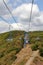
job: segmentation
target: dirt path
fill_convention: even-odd
[[[17,58],[12,65],[20,65],[20,62],[24,59],[32,54],[32,51],[30,47],[29,48],[29,44],[27,47],[22,49],[16,56],[17,56]]]
[[[39,50],[35,51],[34,51],[30,58],[25,65],[31,65],[31,64],[36,56],[38,55]]]

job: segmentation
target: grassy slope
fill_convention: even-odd
[[[24,36],[24,32],[22,31],[12,31],[12,33],[13,41],[11,42],[7,42],[6,39],[8,38],[9,34],[9,32],[1,34],[0,35],[0,65],[11,65],[12,63],[16,58],[16,56],[15,55],[20,51],[23,46],[23,40],[18,39],[21,37],[23,38]],[[36,42],[42,43],[43,43],[43,36],[43,32],[32,32],[29,34],[30,36],[31,41],[30,39],[31,43],[36,43],[35,37],[36,38],[37,37],[41,37],[42,39],[40,42],[38,41]]]
[[[11,65],[11,64],[16,58],[16,56],[15,56],[21,49],[23,45],[23,43],[22,45],[23,41],[18,39],[22,36],[23,38],[23,33],[25,32],[17,31],[12,31],[12,33],[13,41],[9,42],[6,41],[7,37],[8,39],[9,33],[9,32],[1,34],[0,35],[0,65]]]

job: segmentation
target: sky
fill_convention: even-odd
[[[9,31],[9,25],[11,25],[10,30],[23,30],[28,32],[28,31],[43,31],[43,0],[34,0],[33,9],[32,9],[32,17],[31,17],[31,21],[29,21],[29,18],[30,18],[31,6],[32,6],[31,2],[32,2],[32,0],[4,0],[13,15],[13,17],[14,17],[15,21],[13,19],[5,5],[4,5],[3,0],[0,0],[0,33],[3,33],[3,32]],[[3,17],[3,19],[1,17]],[[30,24],[30,27],[29,24]],[[16,21],[16,22],[15,21]]]

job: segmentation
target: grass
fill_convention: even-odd
[[[0,65],[10,65],[15,61],[16,57],[17,59],[16,54],[22,49],[23,45],[24,40],[23,42],[24,35],[24,31],[11,31],[13,39],[13,41],[11,42],[7,42],[6,40],[9,36],[9,32],[4,33],[0,34]],[[30,41],[32,45],[37,43],[38,45],[39,43],[39,47],[43,46],[43,32],[41,31],[39,32],[31,32],[29,33],[30,37]],[[38,40],[36,41],[37,36],[38,37],[42,38],[40,39],[42,40]],[[24,65],[25,62],[23,61],[22,60],[21,65]],[[21,36],[22,39],[21,40],[19,39]]]
[[[23,31],[21,32],[21,31],[11,31],[12,32],[13,40],[12,42],[8,42],[6,40],[9,37],[9,32],[6,33],[0,34],[0,65],[11,65],[13,61],[14,62],[17,57],[16,57],[16,55],[22,48],[23,47],[22,40],[19,40],[20,37],[23,35],[24,32]],[[23,32],[23,33],[22,32]]]

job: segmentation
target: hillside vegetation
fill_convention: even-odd
[[[38,32],[40,31],[36,32],[30,33],[30,41],[32,44],[32,46],[31,47],[33,51],[36,50],[38,50],[39,48],[40,56],[42,56],[43,58],[43,32],[42,31]]]
[[[23,37],[24,32],[22,31],[11,31],[11,36],[12,34],[13,41],[6,41],[6,40],[9,36],[9,32],[1,34],[0,35],[0,65],[11,65],[11,63],[18,57],[14,56],[22,49],[23,45],[23,41],[19,39],[21,38],[20,37],[24,38]]]
[[[13,41],[6,41],[6,39],[8,39],[10,33],[8,32],[0,34],[0,65],[11,65],[16,58],[17,58],[16,55],[23,47],[24,39],[23,41],[24,35],[24,31],[11,31],[11,38],[13,38]],[[32,50],[40,49],[41,54],[39,55],[43,54],[43,32],[41,31],[39,32],[31,32],[29,33],[30,41],[30,42],[32,46]],[[34,48],[34,44],[36,47],[38,44],[38,47],[36,48]],[[36,39],[39,38],[38,40]],[[36,44],[37,45],[35,45],[35,44]]]

